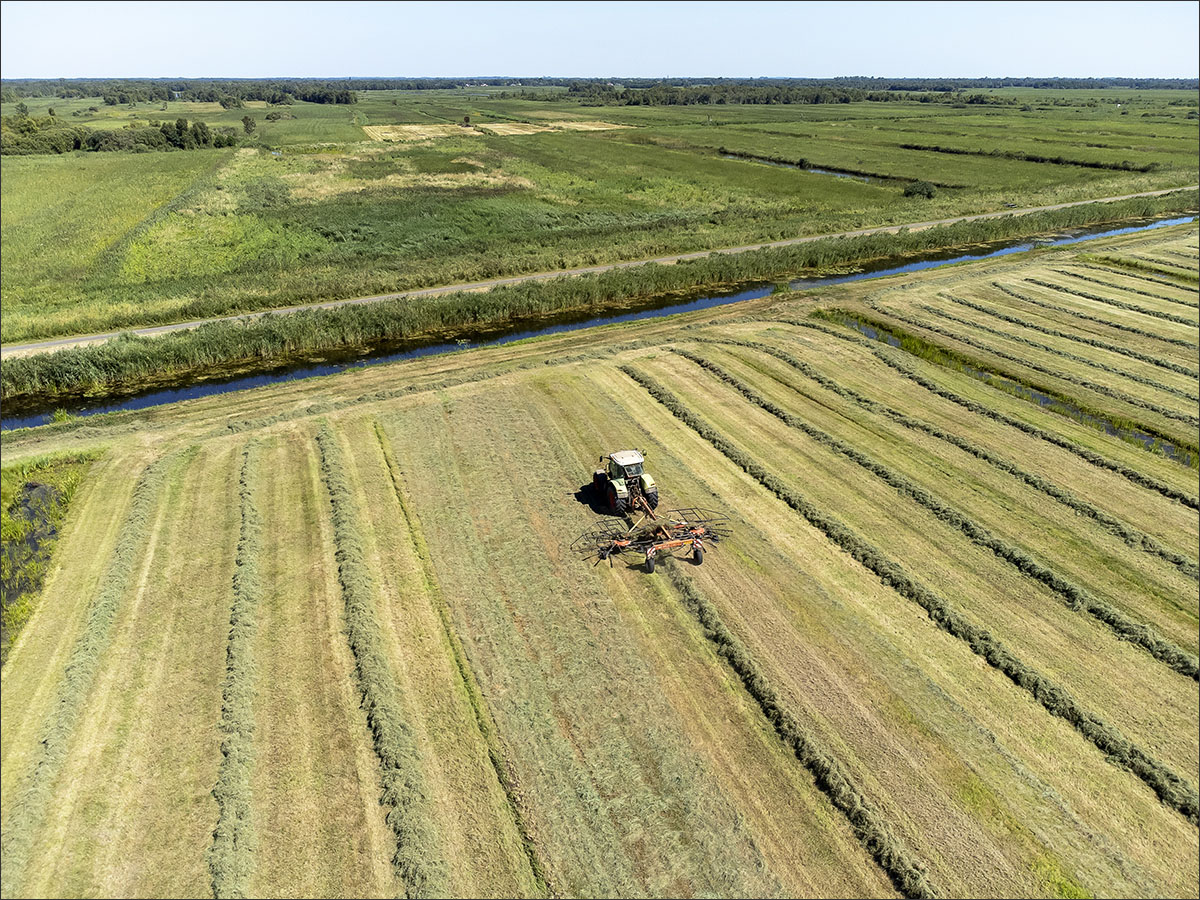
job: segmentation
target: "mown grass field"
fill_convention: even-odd
[[[147,410],[3,434],[5,466],[53,452],[99,452],[74,495],[41,596],[0,675],[3,895],[294,895],[1195,896],[1200,848],[1197,556],[1200,552],[1196,462],[1124,435],[1134,425],[1182,448],[1196,444],[1196,225],[1065,248],[393,365]],[[603,451],[640,446],[670,508],[699,506],[727,511],[734,531],[697,566],[682,559],[648,576],[635,558],[593,568],[569,547],[598,517],[577,495]],[[853,316],[908,335],[896,346],[839,323]],[[1012,385],[1048,390],[1092,417],[1028,400]]]
[[[3,158],[3,277],[0,289],[3,342],[85,333],[528,272],[972,213],[1118,195],[1194,183],[1198,143],[1187,92],[1039,94],[1020,107],[966,107],[900,101],[809,106],[591,107],[572,102],[495,97],[495,91],[366,92],[354,106],[299,103],[275,109],[253,103],[243,109],[180,102],[96,108],[96,100],[27,101],[35,117],[52,105],[61,121],[101,128],[179,118],[238,128],[244,114],[258,120],[252,146],[240,149]],[[871,182],[723,157],[721,150],[877,175]],[[914,178],[944,184],[933,199],[904,197],[904,187]],[[1041,162],[991,155],[998,149],[1061,161]],[[597,122],[625,127],[581,131]],[[372,140],[378,134],[401,134],[396,140]],[[268,112],[292,117],[266,121]]]

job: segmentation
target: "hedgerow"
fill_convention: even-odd
[[[664,560],[664,567],[672,584],[680,594],[685,606],[699,621],[707,638],[714,644],[717,654],[726,660],[785,744],[811,773],[817,786],[848,819],[857,837],[905,897],[930,898],[938,896],[922,865],[896,834],[879,810],[866,798],[847,770],[803,727],[798,719],[784,706],[781,698],[745,646],[727,627],[716,608],[668,555]]]
[[[939,520],[959,530],[974,543],[989,550],[997,557],[1060,596],[1069,608],[1083,610],[1112,629],[1120,639],[1136,644],[1181,674],[1200,681],[1200,661],[1165,639],[1149,626],[1131,621],[1116,609],[1093,596],[1090,592],[1041,564],[1023,549],[1007,544],[958,510],[944,503],[916,483],[841,440],[813,426],[764,397],[748,385],[711,361],[681,348],[673,348],[674,352],[701,366],[732,387],[748,400],[792,428],[802,432],[819,444],[847,458],[930,512]]]
[[[330,498],[338,574],[344,600],[346,634],[354,659],[358,685],[381,772],[382,804],[387,810],[385,818],[397,841],[392,863],[408,898],[442,896],[447,891],[447,870],[432,824],[418,748],[411,728],[405,723],[374,606],[377,589],[367,564],[366,555],[359,529],[357,506],[345,472],[346,463],[336,437],[325,423],[315,435],[321,456],[321,472]]]
[[[1096,302],[1170,322],[1196,328],[1197,324],[1184,317],[1139,306],[1112,298],[1104,297],[1032,277],[1026,277],[1025,282],[1058,292],[1087,299]]]
[[[254,759],[254,687],[255,667],[253,641],[262,588],[259,560],[262,549],[262,522],[255,503],[254,481],[256,476],[257,449],[251,442],[243,449],[239,481],[240,530],[233,576],[229,634],[226,651],[226,673],[222,693],[222,712],[219,726],[224,736],[221,745],[222,759],[213,793],[218,805],[218,819],[208,857],[214,895],[218,898],[248,896],[255,860],[257,838],[251,813],[251,775]]]
[[[1164,804],[1178,811],[1194,825],[1200,820],[1200,797],[1193,786],[1131,742],[1115,728],[1082,708],[1070,693],[1020,660],[1001,642],[984,629],[968,621],[943,598],[912,578],[902,567],[841,522],[820,510],[691,412],[676,397],[652,379],[627,364],[619,368],[679,419],[863,566],[900,595],[919,604],[938,627],[965,642],[971,650],[1035,698],[1048,712],[1068,722],[1092,743],[1115,765],[1134,773],[1152,789]]]
[[[828,378],[804,362],[773,346],[753,341],[722,340],[711,342],[743,347],[768,354],[780,360],[827,389],[854,402],[863,408],[891,419],[901,425],[944,441],[1002,471],[1013,476],[1077,513],[1092,519],[1130,546],[1156,556],[1170,563],[1193,580],[1200,580],[1200,568],[1194,560],[1166,548],[1150,535],[1128,525],[1039,475],[1026,471],[986,449],[942,429],[873,400]]]
[[[930,305],[920,304],[919,308],[931,314],[963,326],[1037,349],[1110,374],[1195,402],[1200,402],[1200,396],[1129,371],[1110,366],[1095,359],[1074,354],[1064,349],[1034,341],[1014,333],[992,328],[981,323],[964,319]],[[1018,357],[1007,357],[1036,370],[1059,377],[1065,377],[1064,373],[1051,369],[1037,368]],[[1083,379],[1073,382],[1090,387],[1096,387],[1093,382]],[[1147,409],[1161,412],[1161,408],[1148,404]],[[1190,416],[1186,421],[1193,421],[1200,426],[1200,420]],[[944,294],[938,295],[947,299],[956,299]],[[1171,418],[1180,418],[1182,414],[1174,414]]]
[[[1068,451],[1095,466],[1119,474],[1136,485],[1153,491],[1193,509],[1200,510],[1200,498],[1190,495],[1152,477],[1092,451],[1058,435],[1004,414],[948,390],[873,346],[874,342],[813,322],[780,319],[785,323],[814,329],[833,336],[865,346],[882,362],[937,396],[998,422],[1009,426]]]
[[[5,897],[19,896],[29,851],[36,831],[44,818],[54,785],[67,755],[69,741],[82,712],[104,652],[110,644],[113,622],[134,578],[134,567],[147,545],[162,487],[169,473],[183,456],[195,451],[185,451],[163,457],[150,464],[139,476],[120,536],[87,609],[82,631],[76,640],[57,691],[56,701],[43,727],[30,773],[12,809],[3,832],[3,864],[0,868],[0,893]]]
[[[1004,313],[987,306],[943,292],[939,296],[958,304],[1003,321],[1045,334],[1083,344],[1138,360],[1165,370],[1193,378],[1200,378],[1200,370],[1195,370],[1155,356],[1079,334],[1061,331]]]
[[[1026,303],[1095,323],[1128,333],[1157,340],[1194,351],[1200,348],[1197,343],[1182,339],[1169,337],[1119,322],[1091,315],[1078,310],[1060,306],[1025,295],[999,282],[992,282],[993,286],[1012,297]]]

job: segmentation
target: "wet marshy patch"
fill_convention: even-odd
[[[13,641],[31,615],[49,569],[54,549],[72,497],[91,459],[89,455],[70,454],[64,457],[37,460],[1,471],[0,533],[0,663],[6,660]]]

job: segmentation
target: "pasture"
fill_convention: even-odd
[[[1194,896],[1200,888],[1200,694],[1198,690],[1197,227],[1193,224],[1068,247],[413,361],[140,411],[3,434],[5,466],[57,454],[96,453],[73,496],[36,608],[3,667],[0,786],[4,896],[216,894],[798,896]],[[668,508],[724,509],[733,531],[697,566],[682,558],[648,575],[637,558],[594,567],[569,548],[598,519],[582,491],[601,452],[642,447]],[[535,133],[529,141],[594,138]]]
[[[96,106],[97,100],[27,100],[32,116],[53,108],[61,121],[103,129],[179,118],[238,128],[245,114],[258,121],[254,135],[242,149],[2,158],[3,268],[0,333],[5,343],[124,328],[421,287],[1003,209],[1119,195],[1194,183],[1198,141],[1188,92],[1025,92],[1022,106],[975,106],[907,101],[790,106],[591,107],[543,91],[544,98],[466,90],[366,92],[354,105],[298,103],[277,109],[251,100],[245,108],[181,102]],[[914,179],[941,185],[931,199],[903,196]],[[820,173],[754,160],[798,162]]]

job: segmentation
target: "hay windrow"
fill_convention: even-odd
[[[208,857],[214,897],[247,897],[254,867],[257,838],[252,818],[251,795],[251,775],[254,762],[254,669],[253,642],[262,588],[259,560],[262,550],[262,521],[257,509],[254,486],[257,475],[257,448],[250,442],[243,450],[239,481],[240,531],[232,583],[232,599],[220,728],[224,736],[221,744],[222,760],[213,794],[218,803],[219,815]]]
[[[345,603],[345,622],[347,639],[355,661],[356,678],[380,768],[382,793],[380,803],[387,809],[386,820],[397,841],[392,864],[408,898],[442,896],[447,890],[447,870],[433,824],[417,744],[411,728],[404,720],[381,629],[374,611],[377,588],[369,570],[359,528],[360,515],[345,470],[347,464],[335,435],[324,423],[315,436],[321,455],[321,471],[331,503],[338,576]]]
[[[910,898],[932,898],[940,895],[927,876],[925,868],[897,835],[874,804],[865,797],[849,772],[802,725],[795,715],[785,708],[779,695],[742,642],[728,628],[715,607],[668,554],[663,567],[686,607],[698,620],[705,634],[741,681],[784,743],[811,774],[816,784],[834,806],[846,816],[859,840],[904,896]]]
[[[916,483],[848,444],[813,426],[778,406],[714,363],[686,350],[674,348],[675,353],[692,361],[732,387],[749,401],[790,427],[802,432],[819,444],[847,458],[887,484],[899,493],[932,513],[938,520],[956,528],[970,540],[1058,595],[1069,608],[1084,611],[1110,628],[1118,638],[1136,644],[1178,673],[1200,681],[1200,661],[1164,638],[1149,626],[1132,621],[1118,610],[1095,597],[1087,590],[1040,563],[1024,550],[1002,541],[981,525],[958,510],[944,503]]]
[[[763,467],[684,406],[681,401],[653,379],[626,364],[619,368],[680,420],[817,529],[890,588],[921,606],[938,627],[967,644],[972,651],[1018,686],[1031,694],[1047,712],[1066,721],[1100,750],[1111,763],[1136,775],[1166,804],[1195,825],[1200,821],[1200,797],[1190,783],[1156,760],[1114,728],[1082,708],[1070,693],[1016,657],[1005,645],[980,626],[975,625],[939,595],[911,577],[906,570],[843,523],[824,512]]]
[[[1190,495],[1152,477],[1099,454],[1058,435],[1004,414],[950,391],[874,346],[873,342],[818,323],[779,318],[784,323],[812,329],[866,347],[882,362],[937,396],[998,422],[1012,427],[1068,451],[1095,466],[1119,474],[1138,486],[1151,490],[1193,509],[1200,510],[1200,498]]]
[[[938,295],[945,299],[1002,321],[1048,335],[1076,342],[1121,355],[1179,374],[1194,378],[1200,378],[1200,372],[1164,359],[1129,348],[1102,341],[1082,335],[1061,331],[1004,313],[987,306],[944,292]]]
[[[1200,580],[1200,567],[1191,559],[1167,548],[1151,536],[1121,521],[1056,484],[1034,473],[1028,472],[988,450],[943,429],[877,402],[826,377],[804,362],[773,346],[752,341],[722,340],[712,342],[743,347],[773,356],[828,390],[854,402],[865,409],[885,416],[903,426],[935,437],[1012,476],[1076,512],[1094,520],[1129,546],[1165,560],[1194,580]]]

